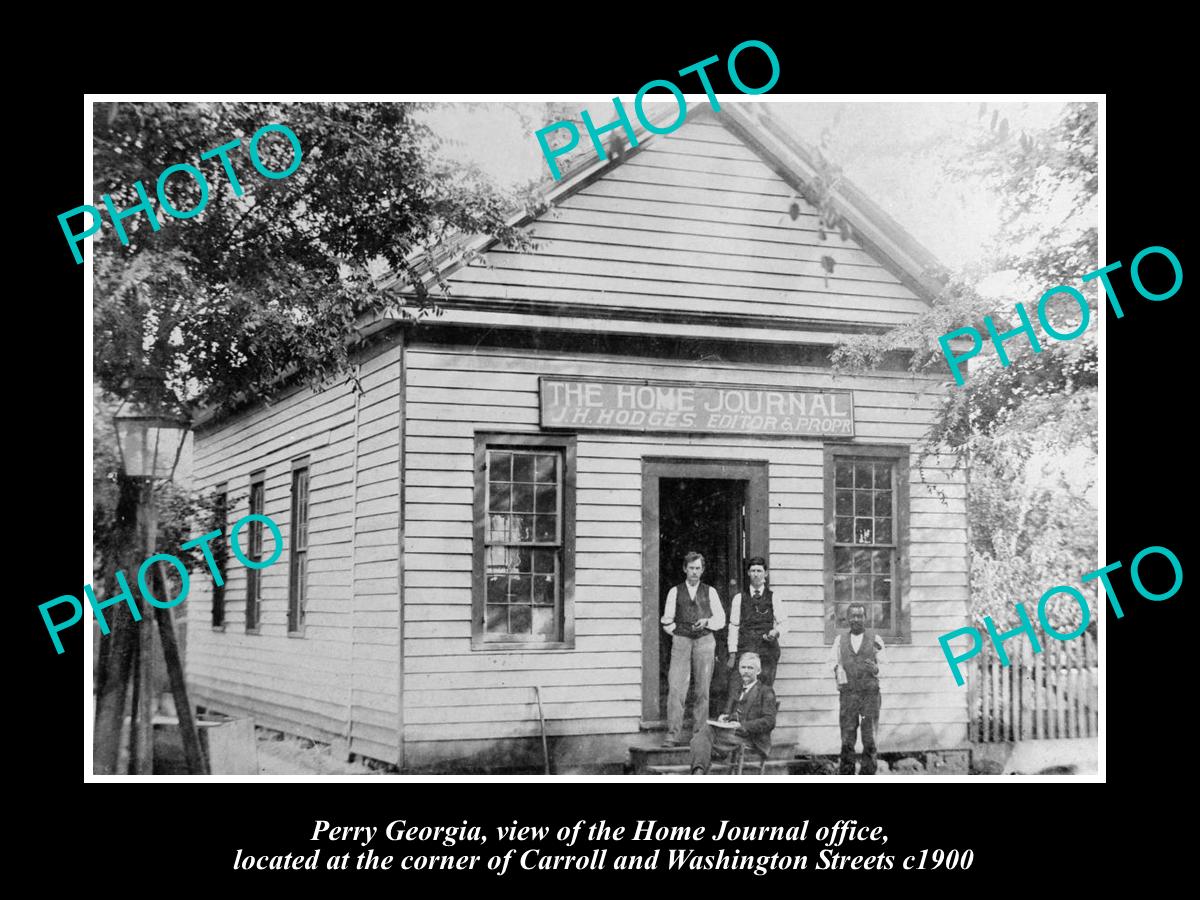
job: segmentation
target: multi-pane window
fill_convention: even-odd
[[[486,545],[487,607],[485,629],[488,634],[520,635],[539,640],[558,640],[557,601],[561,594],[561,466],[559,453],[510,450],[488,450],[488,505]]]
[[[227,512],[228,496],[227,485],[221,484],[216,487],[213,515],[213,528],[221,531],[222,539],[212,543],[211,548],[216,569],[227,578],[228,545],[224,537],[227,529]],[[223,629],[225,624],[225,579],[218,585],[214,579],[212,589],[212,627]]]
[[[246,631],[255,631],[259,628],[261,602],[262,570],[247,567],[247,596],[245,618]],[[248,558],[256,562],[261,561],[263,548],[263,523],[257,519],[251,521],[246,529],[248,533],[247,545],[244,549]],[[265,495],[264,475],[260,473],[252,476],[249,499],[249,513],[263,515]]]
[[[907,506],[906,452],[885,448],[826,448],[827,519],[826,523],[827,605],[828,633],[848,626],[847,612],[851,604],[862,604],[866,610],[867,626],[893,637],[903,637],[900,565],[904,524],[902,517]]]
[[[839,459],[835,464],[835,517],[834,578],[837,625],[842,628],[846,621],[846,609],[852,602],[866,604],[868,627],[884,630],[892,629],[895,548],[894,537],[894,464],[891,460]]]
[[[573,477],[568,468],[573,465],[573,442],[572,438],[512,436],[503,442],[480,443],[477,449],[480,479],[477,485],[477,514],[476,617],[472,636],[476,643],[560,645],[573,639],[569,596],[573,587]]]
[[[288,629],[291,634],[302,632],[305,619],[308,536],[309,472],[307,464],[293,468],[291,498],[291,546],[289,582]]]

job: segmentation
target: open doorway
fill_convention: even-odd
[[[726,463],[697,460],[645,460],[643,476],[643,719],[645,727],[659,727],[665,720],[671,640],[659,625],[668,590],[684,581],[683,560],[688,552],[695,551],[706,557],[703,580],[719,593],[727,618],[733,595],[743,588],[745,558],[767,552],[767,463]],[[710,709],[719,710],[725,699],[730,674],[724,664],[727,654],[727,628],[716,633],[716,657],[710,693]],[[685,703],[685,733],[691,730],[691,697]]]
[[[702,580],[716,590],[723,605],[727,621],[733,594],[739,591],[745,546],[745,499],[747,482],[739,480],[672,478],[661,478],[659,484],[659,614],[661,618],[668,590],[684,581],[684,561],[686,554],[693,551],[701,553],[706,561]],[[727,628],[716,632],[716,656],[710,694],[710,709],[721,710],[725,700],[728,676],[724,664],[727,653]],[[659,692],[661,708],[666,708],[671,637],[659,628]],[[685,731],[689,729],[694,683],[685,702]]]

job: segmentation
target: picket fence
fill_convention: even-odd
[[[968,672],[969,740],[981,743],[1027,740],[1092,737],[1098,733],[1098,665],[1095,635],[1086,631],[1082,636],[1068,641],[1047,639],[1042,642],[1043,653],[1034,654],[1028,640],[1012,641],[1006,648],[1012,664],[1004,668],[989,641]]]

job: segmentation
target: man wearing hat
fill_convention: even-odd
[[[726,665],[732,670],[741,654],[754,651],[761,661],[761,672],[759,679],[764,685],[773,686],[780,655],[779,639],[786,632],[787,620],[782,603],[766,585],[767,575],[766,560],[756,555],[747,561],[750,589],[734,597],[731,605],[728,638],[729,654]]]

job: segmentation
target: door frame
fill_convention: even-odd
[[[746,527],[749,555],[769,556],[769,463],[765,460],[739,460],[733,461],[676,457],[648,457],[643,459],[642,476],[642,564],[643,576],[642,595],[642,727],[647,730],[664,722],[665,716],[660,704],[658,632],[661,628],[659,608],[660,559],[659,510],[660,482],[663,478],[732,480],[746,482]]]

